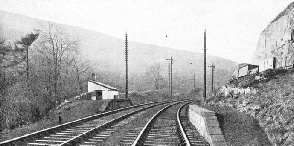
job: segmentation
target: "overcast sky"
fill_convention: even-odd
[[[0,0],[0,10],[11,12],[45,20],[72,25],[104,33],[113,36],[124,39],[124,35],[127,29],[129,36],[129,40],[139,42],[195,52],[203,52],[203,34],[205,28],[207,32],[207,49],[208,54],[217,56],[239,62],[246,62],[250,63],[258,41],[259,35],[268,24],[282,11],[291,3],[291,0],[192,0],[127,0],[34,0]]]

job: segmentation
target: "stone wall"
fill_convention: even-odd
[[[218,122],[215,112],[202,108],[196,105],[189,105],[189,118],[190,122],[194,125],[199,132],[207,141],[211,146],[226,146],[226,143]]]

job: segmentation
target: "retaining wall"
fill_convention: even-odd
[[[199,132],[207,141],[211,146],[227,146],[224,137],[220,128],[219,123],[216,116],[215,112],[202,108],[196,105],[189,105],[189,118],[190,122],[194,125]]]

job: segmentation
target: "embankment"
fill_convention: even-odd
[[[253,87],[249,87],[256,91],[248,94],[236,93],[232,91],[228,94],[220,92],[207,103],[208,106],[219,107],[229,107],[237,111],[250,115],[257,120],[259,124],[265,132],[272,145],[283,146],[287,146],[294,145],[294,80],[294,73],[284,73],[275,76],[269,80],[257,83]]]
[[[60,115],[62,119],[62,123],[64,123],[82,118],[102,112],[116,109],[124,107],[131,106],[132,102],[128,99],[115,99],[113,100],[99,100],[95,101],[91,100],[77,100],[73,102],[64,104],[56,109],[52,110],[47,117],[37,122],[28,125],[24,125],[21,127],[10,130],[9,129],[5,129],[0,137],[0,141],[8,140],[9,139],[20,136],[40,130],[54,126],[58,125],[59,123],[58,119],[59,115]]]
[[[271,145],[271,144],[266,135],[263,129],[259,126],[258,121],[249,115],[237,111],[231,108],[227,107],[200,106],[194,105],[189,105],[189,119],[190,121],[204,138],[208,141],[211,146],[267,146]]]

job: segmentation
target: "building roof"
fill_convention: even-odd
[[[238,68],[242,68],[246,66],[251,66],[258,67],[258,65],[255,65],[246,63],[242,63],[238,65]]]
[[[118,91],[118,89],[113,87],[100,82],[95,81],[91,80],[88,82],[91,82],[95,84],[99,85],[103,87],[114,91]]]
[[[238,68],[240,68],[244,67],[248,65],[248,63],[240,63],[239,65],[238,63]]]

